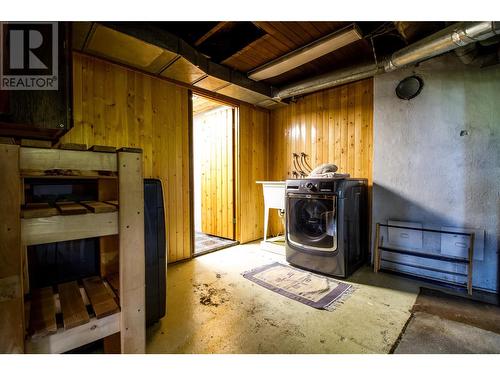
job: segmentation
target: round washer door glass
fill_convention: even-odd
[[[335,220],[335,197],[321,198],[313,197],[309,198],[301,197],[292,197],[288,196],[288,209],[287,218],[288,224],[287,231],[288,239],[294,244],[300,247],[321,250],[335,250],[336,223]]]

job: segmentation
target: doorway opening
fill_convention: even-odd
[[[234,166],[235,144],[235,119],[236,112],[234,107],[193,94],[192,99],[192,145],[193,167],[194,243],[194,256],[222,249],[238,244],[235,240],[235,170]]]

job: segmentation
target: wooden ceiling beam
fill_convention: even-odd
[[[274,26],[275,22],[254,21],[254,24],[276,39],[285,45],[289,49],[293,49],[298,47],[297,43],[290,39],[287,34],[284,34]]]
[[[273,93],[273,88],[268,84],[251,80],[243,73],[212,61],[188,43],[176,36],[164,30],[159,29],[153,24],[129,22],[107,22],[98,22],[102,25],[140,40],[166,50],[180,55],[192,64],[201,70],[206,74],[224,81],[228,82],[271,98]],[[232,21],[226,24],[232,24]]]
[[[220,63],[223,64],[223,65],[237,57],[250,51],[254,52],[253,51],[258,44],[263,40],[269,38],[269,37],[268,33],[253,42],[244,47],[227,58]],[[253,56],[250,56],[251,60]]]
[[[206,33],[197,40],[194,44],[195,47],[199,46],[209,38],[224,28],[229,24],[229,22],[223,21],[224,22],[220,22]]]

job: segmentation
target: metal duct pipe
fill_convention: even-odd
[[[279,100],[312,92],[367,78],[386,72],[392,71],[408,65],[417,63],[426,59],[445,53],[473,42],[484,40],[496,35],[500,35],[500,22],[460,22],[452,25],[444,29],[402,49],[393,53],[385,63],[378,65],[372,64],[334,71],[281,88],[274,95],[274,99]]]
[[[493,65],[500,62],[499,52],[500,54],[500,35],[486,40],[485,41],[472,43],[454,50],[455,55],[459,58],[462,63],[469,66],[482,67]],[[495,45],[494,49],[488,48],[493,45]]]
[[[450,26],[415,43],[400,50],[392,54],[385,64],[384,70],[387,72],[440,55],[460,47],[462,47],[474,42],[484,40],[494,36],[500,33],[495,22],[462,22]]]
[[[482,53],[478,48],[477,44],[471,44],[466,46],[455,49],[454,51],[456,55],[460,60],[464,64],[469,66],[482,67],[493,65],[499,62],[498,52],[500,49],[487,53]]]
[[[378,66],[374,64],[368,64],[345,69],[337,70],[332,72],[317,76],[312,79],[308,79],[283,87],[275,93],[274,98],[279,100],[312,92],[340,85],[374,76],[383,72],[383,66]]]

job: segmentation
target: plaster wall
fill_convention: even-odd
[[[479,69],[465,66],[451,53],[423,63],[415,67],[400,70],[374,77],[374,143],[372,224],[396,220],[418,222],[429,228],[445,226],[472,228],[479,228],[485,231],[484,242],[475,246],[484,246],[484,255],[474,261],[473,287],[494,291],[499,291],[500,193],[500,66]],[[394,93],[399,80],[413,74],[420,76],[424,81],[424,87],[420,95],[409,101],[400,100]],[[424,236],[423,245],[431,252],[440,253],[440,239],[435,236]],[[469,135],[460,135],[464,129]],[[412,259],[423,264],[424,260]]]

